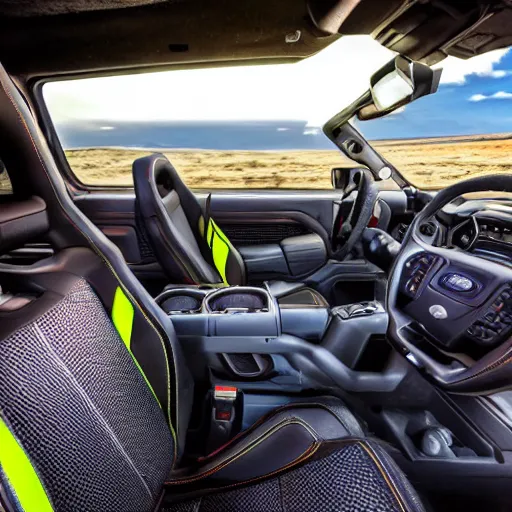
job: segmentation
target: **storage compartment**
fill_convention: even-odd
[[[209,315],[209,336],[278,336],[279,330],[277,307],[274,300],[266,290],[260,288],[244,287],[229,287],[208,294],[203,303],[203,311]]]
[[[239,250],[244,260],[250,280],[254,282],[258,280],[287,279],[310,275],[325,264],[327,256],[324,240],[318,234],[308,234],[284,239],[278,244],[271,244],[240,247]]]
[[[308,288],[305,288],[283,297],[278,300],[281,322],[281,331],[285,334],[289,334],[314,343],[320,343],[329,323],[330,313],[330,307],[321,296],[313,290]]]
[[[289,276],[289,270],[282,248],[277,244],[262,245],[239,247],[238,249],[243,258],[249,278],[251,282],[261,281],[287,277]]]
[[[336,307],[331,310],[331,320],[327,331],[322,340],[322,346],[334,355],[349,368],[359,371],[378,373],[384,371],[388,364],[391,354],[391,348],[385,338],[388,324],[388,315],[381,303],[377,302],[365,302]]]
[[[412,461],[447,460],[459,462],[483,459],[494,459],[496,454],[492,445],[484,438],[438,394],[435,394],[427,408],[422,410],[410,409],[383,409],[381,415],[392,439]],[[436,431],[447,432],[448,436],[444,435],[436,440]]]
[[[243,287],[234,286],[210,291],[194,289],[177,289],[164,292],[156,301],[163,306],[167,305],[166,310],[172,317],[173,324],[178,336],[227,337],[275,337],[279,335],[280,329],[277,304],[267,291],[261,288]],[[184,308],[182,309],[168,309],[173,308]]]

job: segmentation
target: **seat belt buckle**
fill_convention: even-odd
[[[214,413],[214,419],[218,421],[225,421],[230,422],[234,421],[235,405],[238,393],[238,389],[236,387],[216,385],[214,389],[214,401],[213,405]]]
[[[239,393],[237,387],[219,385],[215,385],[212,398],[212,406],[210,430],[207,442],[207,447],[208,453],[211,453],[230,440],[233,434],[236,417],[236,412],[237,400]]]

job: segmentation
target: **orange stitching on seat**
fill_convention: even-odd
[[[246,437],[258,427],[275,416],[282,412],[286,412],[287,409],[299,408],[303,407],[308,408],[318,407],[323,409],[333,415],[350,434],[350,432],[338,415],[333,412],[329,406],[320,402],[294,402],[285,404],[274,409],[260,418],[246,430],[238,434],[228,442],[211,453],[204,457],[198,458],[198,462],[205,462],[213,458],[226,449],[236,441],[243,437]]]
[[[293,461],[283,467],[264,475],[240,482],[226,486],[216,487],[218,488],[211,487],[207,489],[201,489],[207,491],[215,491],[215,492],[233,488],[251,483],[255,483],[265,479],[276,475],[296,466],[312,457],[320,447],[321,443],[315,442],[307,449],[303,453],[303,454]],[[167,481],[166,484],[170,484]]]
[[[225,459],[212,468],[201,474],[190,478],[183,478],[169,481],[164,484],[169,485],[177,485],[189,483],[203,479],[219,471],[240,458],[249,453],[264,441],[283,428],[289,425],[298,424],[304,427],[312,436],[314,440],[314,443],[318,442],[318,436],[314,430],[299,419],[288,419],[272,427],[256,439],[254,443],[246,447],[240,451]]]
[[[405,502],[401,496],[399,490],[394,484],[390,477],[388,476],[387,472],[381,463],[377,455],[374,451],[373,448],[364,441],[359,440],[357,442],[367,453],[372,459],[376,466],[379,470],[384,478],[388,486],[392,492],[402,512],[406,512],[406,509],[403,504]]]

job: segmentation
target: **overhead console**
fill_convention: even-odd
[[[384,21],[376,31],[376,40],[393,51],[404,54],[414,60],[423,60],[430,64],[438,62],[448,55],[466,59],[499,48],[507,46],[511,43],[507,34],[497,28],[509,25],[512,19],[512,12],[509,1],[485,2],[477,0],[469,0],[462,2],[454,0],[427,0],[420,2],[402,2],[400,7]]]
[[[341,33],[345,35],[367,33],[371,33],[379,43],[396,52],[415,60],[422,60],[432,65],[449,55],[466,58],[510,45],[509,33],[500,28],[510,26],[512,19],[512,12],[509,1],[455,0],[424,0],[420,1],[390,0],[385,2],[381,0],[307,0],[308,11],[313,24],[322,34],[332,34]]]

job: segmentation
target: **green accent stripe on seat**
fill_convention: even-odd
[[[5,423],[0,418],[0,465],[24,512],[52,512],[53,508],[38,476],[28,457],[23,449]]]
[[[207,240],[212,252],[213,260],[216,268],[225,284],[229,285],[226,275],[227,262],[230,251],[230,243],[226,240],[228,239],[212,219],[210,219],[208,226]]]
[[[211,250],[212,245],[213,233],[213,222],[211,218],[210,220],[207,227],[207,243]]]
[[[112,320],[121,338],[130,352],[131,352],[130,346],[134,315],[134,310],[133,306],[121,288],[117,287],[114,298],[112,310]]]
[[[134,308],[130,301],[125,294],[121,287],[117,287],[114,297],[112,309],[112,320],[118,332],[133,360],[159,405],[162,408],[154,390],[141,367],[138,361],[133,354],[131,350],[131,337],[133,328],[134,312]]]

